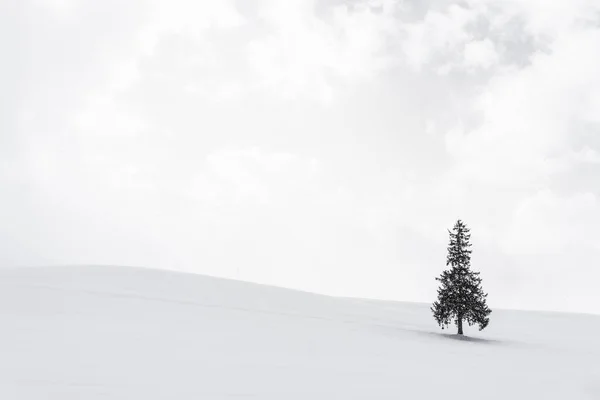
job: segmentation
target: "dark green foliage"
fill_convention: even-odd
[[[491,311],[487,306],[486,301],[487,294],[482,291],[481,284],[482,280],[479,276],[480,272],[475,272],[470,269],[471,246],[470,241],[470,231],[462,221],[458,220],[451,233],[449,230],[450,240],[446,265],[451,267],[443,272],[440,277],[435,279],[441,283],[438,289],[438,298],[431,307],[435,320],[444,330],[453,320],[458,329],[458,334],[463,334],[461,322],[465,321],[470,325],[479,325],[479,330],[483,330],[488,324]]]

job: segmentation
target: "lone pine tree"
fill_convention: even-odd
[[[475,272],[470,269],[471,248],[470,237],[470,231],[462,221],[458,220],[449,234],[450,240],[446,265],[451,267],[444,271],[436,280],[440,282],[438,290],[438,299],[433,304],[431,310],[437,323],[444,329],[454,320],[457,327],[459,336],[463,334],[463,320],[470,325],[479,324],[479,330],[483,330],[489,323],[489,316],[491,312],[486,303],[487,294],[482,291],[480,272]]]

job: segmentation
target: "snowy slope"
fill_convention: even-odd
[[[600,317],[588,315],[495,311],[487,331],[466,330],[473,340],[460,340],[437,329],[430,315],[428,305],[340,299],[241,282],[162,271],[114,267],[51,267],[0,270],[0,399],[89,399],[151,400],[160,399],[312,399],[600,399]]]

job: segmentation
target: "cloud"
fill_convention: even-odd
[[[552,44],[550,52],[546,53],[539,52],[532,56],[530,65],[520,69],[511,68],[492,78],[475,102],[478,111],[483,121],[475,128],[461,133],[460,125],[447,133],[448,150],[456,159],[462,174],[480,182],[496,182],[506,184],[527,184],[547,178],[569,167],[558,161],[562,154],[570,150],[579,134],[572,127],[594,124],[590,112],[600,91],[600,86],[596,71],[600,66],[600,57],[592,50],[600,45],[600,30],[577,30],[563,35]]]
[[[352,8],[345,4],[325,6],[326,11],[317,12],[315,1],[292,1],[290,2],[268,2],[268,6],[259,14],[261,18],[270,28],[270,34],[254,39],[246,46],[250,64],[256,71],[265,84],[271,88],[280,88],[284,97],[295,96],[308,90],[314,91],[312,97],[324,103],[332,101],[335,84],[340,81],[346,83],[370,78],[379,71],[390,67],[395,60],[387,55],[388,41],[395,37],[394,2],[356,2]]]
[[[466,27],[477,18],[477,11],[473,9],[464,7],[457,4],[452,4],[445,9],[439,10],[435,9],[428,11],[422,21],[405,24],[403,28],[405,35],[402,46],[408,65],[417,71],[434,63],[442,63],[448,58],[453,56],[458,49],[472,38]]]
[[[152,0],[148,2],[150,10],[144,26],[139,35],[145,53],[152,53],[163,35],[170,34],[189,35],[198,39],[202,39],[204,33],[210,29],[231,29],[238,28],[245,23],[244,17],[237,9],[234,2],[227,0],[215,2],[199,2],[188,0],[175,0],[167,4],[161,1]]]
[[[480,68],[487,69],[494,65],[498,62],[499,57],[494,44],[488,37],[482,40],[471,41],[465,45],[464,54],[464,63],[467,68]]]
[[[593,0],[577,0],[570,2],[554,2],[550,3],[542,0],[528,0],[524,1],[514,0],[509,0],[499,4],[493,1],[486,0],[482,2],[476,0],[469,3],[474,4],[483,4],[495,13],[494,24],[499,27],[512,19],[517,19],[521,21],[526,33],[530,34],[539,44],[548,44],[569,30],[575,28],[592,28],[598,21],[598,4]]]

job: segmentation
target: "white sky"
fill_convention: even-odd
[[[435,297],[436,277],[444,267],[448,228],[460,217],[472,228],[473,269],[481,271],[490,306],[600,312],[600,122],[600,4],[597,0],[407,1],[381,0],[178,0],[162,1],[0,0],[0,265],[85,264],[137,265],[197,272],[339,295],[431,302]]]

